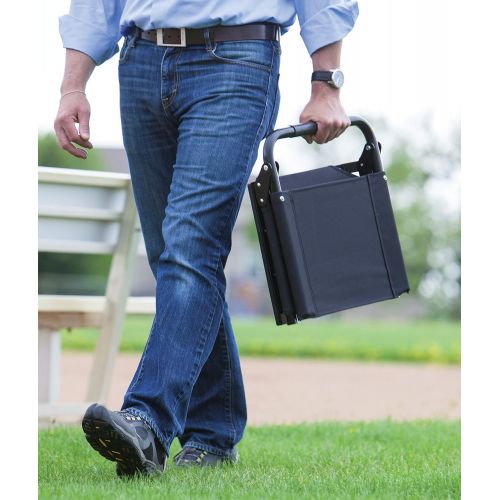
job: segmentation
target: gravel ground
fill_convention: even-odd
[[[254,425],[328,421],[340,420],[346,421],[391,419],[395,420],[432,419],[460,419],[460,367],[454,366],[392,363],[256,358],[242,358],[248,410],[248,424]],[[66,352],[62,355],[61,400],[65,402],[82,401],[84,397],[92,359],[89,353]],[[116,364],[110,397],[107,403],[111,409],[119,409],[123,395],[139,361],[139,356],[135,354],[120,354]]]

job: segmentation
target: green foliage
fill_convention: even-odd
[[[254,220],[253,215],[252,216],[245,225],[244,228],[244,233],[248,242],[253,245],[256,251],[258,251],[258,243],[259,245],[258,235],[256,227]]]
[[[101,154],[98,149],[94,149],[86,150],[88,155],[86,161],[73,156],[64,150],[60,148],[54,133],[50,132],[38,135],[38,162],[39,166],[82,169],[93,170],[104,170],[104,162]]]
[[[460,315],[460,265],[461,261],[460,248],[460,215],[458,193],[458,177],[460,166],[460,136],[458,130],[453,130],[446,141],[437,140],[432,130],[426,130],[420,145],[408,142],[405,138],[397,137],[385,166],[389,180],[389,184],[411,289],[416,292],[427,302],[429,309],[433,314],[458,319]]]
[[[294,325],[277,327],[273,318],[264,318],[256,320],[244,320],[232,319],[233,326],[241,355],[249,356],[267,356],[362,360],[456,363],[460,363],[460,328],[458,322],[434,321],[418,321],[409,323],[328,321],[312,320]],[[127,316],[120,350],[140,353],[143,349],[152,324],[152,317],[138,316]],[[63,332],[62,339],[64,349],[90,350],[94,348],[98,332],[93,329],[76,329],[69,332]]]
[[[403,187],[406,185],[421,185],[427,181],[429,177],[428,173],[417,165],[414,157],[410,155],[410,146],[406,141],[400,140],[400,142],[392,152],[390,158],[388,166],[386,168],[391,174],[391,186],[399,186]]]
[[[171,498],[194,499],[395,499],[460,499],[460,422],[421,421],[401,423],[385,421],[368,423],[332,423],[272,426],[247,429],[244,438],[238,447],[241,458],[239,464],[208,468],[180,469],[172,465],[170,459],[165,473],[155,477],[121,480],[116,477],[113,463],[104,459],[88,445],[80,428],[61,428],[39,432],[39,499],[160,499]],[[170,457],[180,449],[176,440],[172,446]]]
[[[43,294],[57,294],[62,293],[80,295],[101,295],[105,293],[106,284],[111,262],[111,255],[96,255],[49,253],[38,253],[38,271],[39,275],[38,284],[38,293]]]

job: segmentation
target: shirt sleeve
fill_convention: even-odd
[[[335,42],[344,38],[352,29],[355,23],[359,13],[357,0],[295,0],[297,14],[301,28],[300,34],[310,55],[321,47]]]
[[[74,49],[83,52],[93,59],[96,64],[100,65],[118,52],[118,42],[121,37],[120,30],[120,19],[126,0],[71,0],[70,13],[59,18],[59,29],[64,48]]]

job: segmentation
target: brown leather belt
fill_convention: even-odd
[[[250,24],[226,26],[219,25],[207,28],[162,28],[144,31],[138,28],[139,37],[154,42],[158,45],[170,47],[184,47],[184,46],[205,44],[204,32],[208,29],[211,42],[246,40],[279,40],[280,32],[280,28],[278,24],[266,23],[254,23]]]

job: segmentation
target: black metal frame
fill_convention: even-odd
[[[256,180],[256,191],[257,203],[261,206],[265,206],[268,201],[269,196],[269,192],[281,192],[281,186],[279,178],[279,165],[274,158],[274,147],[278,139],[298,137],[308,135],[314,135],[317,130],[317,124],[311,121],[303,124],[294,125],[273,131],[265,140],[263,150],[263,165],[259,174]],[[363,152],[358,161],[342,165],[341,167],[351,172],[359,172],[360,176],[372,172],[379,172],[383,169],[380,155],[381,145],[377,140],[372,128],[365,119],[359,116],[349,116],[351,125],[360,129],[366,141]]]

